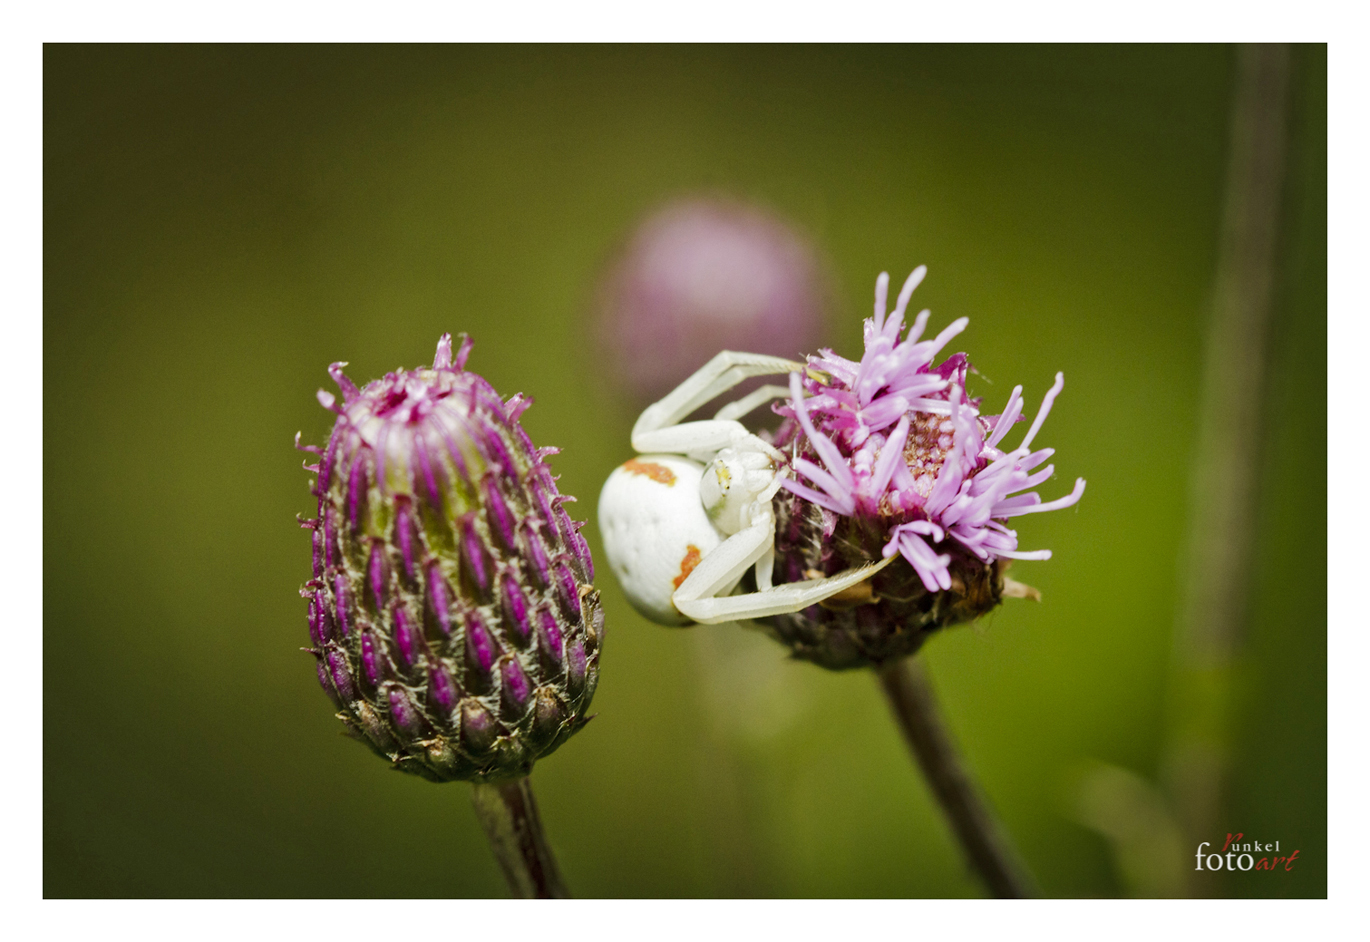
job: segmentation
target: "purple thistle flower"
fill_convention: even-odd
[[[318,400],[338,417],[326,449],[296,445],[321,458],[306,469],[317,473],[318,518],[302,522],[313,531],[313,576],[304,588],[319,678],[351,733],[404,770],[438,781],[488,781],[521,776],[584,724],[596,681],[604,621],[584,540],[566,514],[545,457],[554,450],[536,450],[517,420],[530,402],[520,395],[505,403],[483,378],[464,369],[472,342],[464,337],[454,357],[450,335],[441,337],[432,369],[398,370],[359,389],[342,373],[343,362],[328,368],[343,397],[320,390]],[[529,646],[529,611],[537,609],[567,646]]]
[[[790,398],[774,408],[785,418],[773,442],[790,456],[790,475],[780,481],[787,494],[777,495],[777,580],[792,581],[835,573],[879,556],[901,555],[911,570],[887,566],[861,592],[771,620],[772,627],[802,655],[836,668],[883,661],[916,651],[924,631],[975,618],[997,605],[1004,595],[1034,596],[1036,592],[1002,577],[1010,559],[1050,559],[1050,550],[1022,551],[1008,522],[1014,517],[1072,506],[1082,497],[1086,481],[1079,478],[1070,494],[1045,503],[1033,489],[1053,476],[1052,449],[1033,450],[1033,444],[1065,381],[1059,372],[1029,428],[1014,448],[1004,443],[1014,425],[1023,420],[1022,386],[1016,387],[1000,415],[981,416],[981,401],[966,394],[969,359],[959,352],[935,366],[934,359],[969,323],[962,317],[928,340],[923,338],[931,312],[922,310],[904,332],[904,319],[910,296],[927,272],[921,265],[907,279],[892,311],[887,311],[888,274],[877,278],[874,316],[864,322],[865,351],[858,363],[824,350],[808,359],[806,375],[790,374]]]

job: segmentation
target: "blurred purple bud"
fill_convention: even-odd
[[[823,341],[826,303],[825,277],[815,249],[791,227],[761,208],[725,199],[697,198],[670,203],[639,224],[600,288],[598,333],[623,384],[643,402],[661,398],[722,348],[796,358]]]

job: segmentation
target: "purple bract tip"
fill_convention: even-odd
[[[566,616],[574,620],[578,620],[580,616],[580,606],[578,585],[569,565],[563,561],[558,561],[554,567],[558,600]]]
[[[411,517],[411,511],[407,501],[397,500],[395,526],[396,543],[399,548],[406,578],[411,584],[415,578],[415,534]]]
[[[378,612],[385,607],[387,595],[388,573],[388,567],[386,563],[384,544],[378,540],[372,544],[368,565],[368,587],[371,593],[374,607]]]
[[[538,629],[540,650],[550,665],[555,666],[558,670],[564,662],[564,647],[563,636],[556,618],[551,611],[544,609],[539,612]]]
[[[330,364],[328,372],[343,393],[345,405],[357,398],[359,392],[356,386],[343,372],[343,368],[348,365],[344,360]]]
[[[532,687],[523,668],[515,657],[509,656],[501,666],[502,692],[501,699],[506,711],[515,714],[522,714],[525,710],[532,692]]]
[[[500,491],[498,480],[493,474],[486,477],[484,490],[486,502],[487,517],[491,531],[500,539],[506,549],[516,549],[515,521]]]
[[[566,645],[567,675],[570,686],[573,691],[578,691],[583,688],[586,680],[588,664],[583,640],[577,637]]]
[[[492,668],[498,652],[490,633],[478,614],[470,612],[465,619],[468,663],[478,669],[480,673],[488,675]]]
[[[364,672],[367,682],[373,687],[379,686],[383,675],[380,653],[375,639],[368,631],[361,636],[361,658]]]
[[[357,695],[353,682],[351,672],[348,666],[346,658],[340,650],[329,650],[326,656],[331,678],[340,697],[345,701],[350,701],[356,699]]]
[[[407,692],[401,687],[397,685],[391,685],[387,691],[387,696],[391,717],[399,728],[412,736],[418,736],[423,730],[423,719]]]
[[[438,625],[444,635],[450,635],[452,631],[451,601],[448,587],[439,566],[435,564],[430,567],[428,578],[428,590],[430,604]]]
[[[336,613],[337,621],[342,634],[347,637],[351,631],[351,594],[346,574],[340,572],[335,575],[334,582],[334,604],[333,608]]]
[[[440,338],[437,345],[433,367],[434,371],[449,369],[452,365],[452,348],[451,344],[452,338],[450,333],[444,333]]]
[[[462,522],[462,553],[469,574],[476,587],[483,591],[489,588],[490,563],[485,545],[475,524],[474,515],[468,515]]]
[[[527,602],[517,580],[512,573],[507,573],[501,581],[501,598],[504,616],[508,625],[512,628],[520,644],[526,644],[531,636],[532,626],[528,616]]]
[[[367,486],[367,473],[365,461],[359,455],[352,464],[347,487],[347,518],[351,527],[356,528],[359,522],[361,509],[365,499],[365,493]]]
[[[524,556],[530,565],[534,577],[540,586],[546,587],[551,585],[550,563],[541,538],[538,534],[536,522],[530,519],[525,522],[524,541]]]
[[[461,702],[461,740],[468,750],[479,753],[487,750],[496,738],[497,730],[496,722],[489,712],[476,700],[470,699]]]
[[[445,668],[439,663],[435,663],[430,669],[430,689],[434,701],[444,714],[449,714],[456,708],[459,698],[459,693],[457,687]]]
[[[400,605],[394,610],[396,644],[398,648],[406,666],[412,667],[417,660],[421,638],[414,621],[404,606]]]

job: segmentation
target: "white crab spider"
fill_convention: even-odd
[[[662,400],[646,408],[633,427],[631,442],[639,456],[616,469],[606,481],[599,500],[599,523],[610,565],[634,608],[660,624],[719,623],[798,611],[859,584],[891,561],[893,557],[831,577],[772,586],[775,519],[770,504],[781,483],[775,464],[785,456],[748,430],[737,420],[765,402],[790,395],[787,387],[767,385],[723,407],[711,420],[680,423],[691,412],[750,377],[803,371],[804,364],[776,357],[723,350]],[[758,592],[731,595],[746,570],[754,565]]]

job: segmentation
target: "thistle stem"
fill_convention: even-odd
[[[1186,834],[1213,834],[1222,823],[1237,704],[1237,675],[1251,618],[1252,575],[1259,524],[1264,398],[1277,277],[1280,272],[1281,214],[1290,136],[1291,49],[1282,43],[1239,46],[1231,116],[1229,167],[1200,398],[1196,410],[1198,431],[1191,471],[1189,525],[1171,672],[1170,732],[1162,763],[1181,826]],[[1214,883],[1185,867],[1190,893],[1214,892]]]
[[[493,852],[516,898],[569,898],[553,855],[544,835],[529,779],[525,777],[514,781],[494,784],[477,783],[473,785],[473,805]]]
[[[920,659],[909,657],[886,665],[878,671],[879,680],[905,738],[974,869],[979,873],[993,895],[999,898],[1025,898],[1035,895],[1030,875],[1016,853],[1007,834],[973,780],[942,717],[926,671]]]

